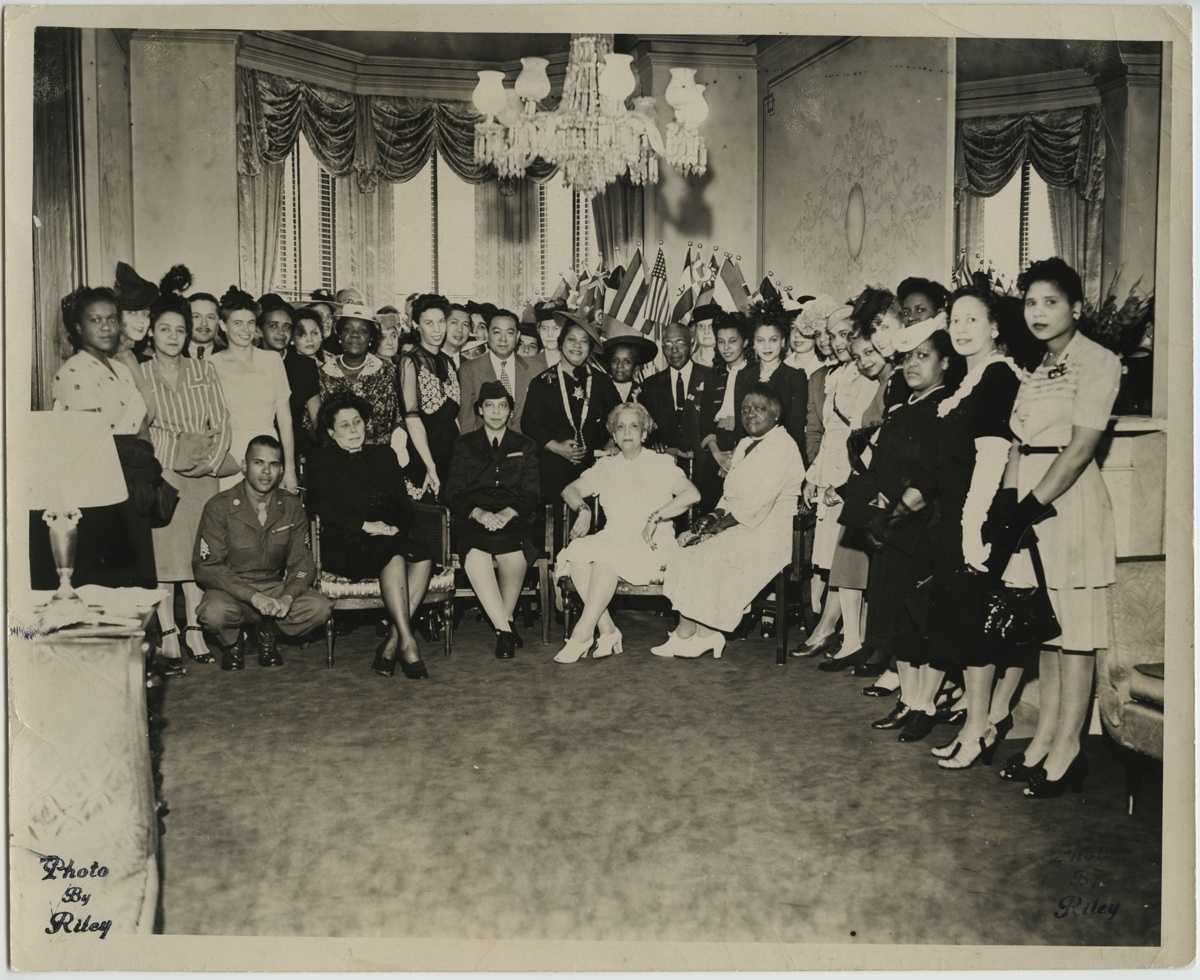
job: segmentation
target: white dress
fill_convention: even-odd
[[[734,630],[753,599],[792,558],[793,520],[806,471],[797,445],[783,426],[777,425],[748,453],[755,440],[745,437],[735,450],[719,507],[736,517],[737,525],[696,545],[677,549],[669,558],[664,581],[664,593],[681,615],[726,632]]]
[[[853,430],[861,426],[863,417],[880,388],[879,382],[865,377],[852,362],[830,369],[826,377],[826,394],[823,409],[824,433],[819,451],[810,468],[809,481],[818,487],[839,487],[846,483],[851,473],[847,440]],[[830,569],[842,528],[839,520],[843,504],[825,505],[823,493],[818,496],[812,563],[822,569]]]
[[[1056,513],[1035,526],[1050,598],[1064,632],[1056,644],[1067,650],[1086,651],[1108,646],[1108,586],[1115,582],[1116,536],[1110,496],[1096,460],[1092,458],[1074,484],[1053,503]],[[1064,447],[1070,442],[1073,426],[1105,431],[1119,388],[1121,365],[1115,354],[1077,332],[1055,365],[1049,365],[1049,354],[1019,388],[1009,423],[1020,444],[1037,447]],[[1057,457],[1053,454],[1039,453],[1019,456],[1018,497],[1031,493]],[[1004,577],[1008,585],[1025,588],[1032,587],[1036,580],[1028,550],[1022,550],[1012,557]]]
[[[278,401],[287,402],[290,392],[283,360],[276,352],[252,348],[248,369],[234,352],[227,350],[212,355],[211,362],[217,372],[229,410],[232,433],[230,453],[240,465],[250,440],[258,435],[278,436],[275,414]],[[221,490],[227,489],[242,480],[241,473],[220,479]]]
[[[640,585],[660,581],[669,555],[678,550],[671,521],[659,523],[654,536],[655,549],[646,545],[642,533],[649,515],[669,503],[681,472],[672,456],[644,449],[631,460],[619,453],[599,459],[578,478],[577,487],[585,497],[598,495],[605,518],[605,526],[599,531],[573,541],[558,554],[556,574],[560,578],[569,574],[571,563],[601,563],[613,568],[620,578],[631,584]]]

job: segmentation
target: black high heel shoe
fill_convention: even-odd
[[[196,663],[205,664],[211,664],[216,662],[216,658],[211,652],[198,654],[194,652],[186,636],[187,633],[192,632],[203,634],[203,628],[197,625],[190,625],[184,627],[184,635],[181,639],[183,649],[187,657]]]
[[[1024,788],[1023,793],[1027,798],[1055,798],[1061,796],[1068,790],[1077,794],[1082,792],[1084,782],[1086,778],[1088,766],[1086,757],[1081,751],[1058,780],[1051,780],[1047,777],[1044,766],[1039,766],[1032,776],[1028,785]]]
[[[970,761],[960,765],[948,764],[963,758],[963,748],[965,743],[959,742],[954,751],[944,758],[940,758],[937,764],[940,769],[951,771],[960,771],[972,768],[977,763],[981,763],[986,766],[992,763],[997,743],[995,737],[989,744],[986,734],[977,740],[979,751]],[[989,730],[989,734],[994,734],[994,730]]]
[[[371,669],[377,674],[381,676],[390,677],[394,676],[396,667],[397,657],[395,650],[391,657],[384,657],[383,652],[388,645],[388,640],[385,639],[377,648]]]
[[[516,628],[514,623],[510,622],[509,627],[509,631],[512,635],[515,648],[523,648],[524,646],[523,638]]]
[[[429,676],[426,666],[420,656],[419,646],[414,642],[413,645],[417,652],[417,656],[415,660],[411,661],[405,661],[400,655],[399,646],[397,649],[396,659],[404,676],[409,679],[427,679]]]
[[[1003,741],[1014,726],[1014,722],[1011,714],[992,726],[997,731],[997,742]]]
[[[818,664],[818,670],[825,672],[840,672],[858,666],[865,665],[874,653],[872,648],[865,646],[854,652],[844,657],[833,657]]]
[[[1030,782],[1035,774],[1042,769],[1044,758],[1031,766],[1024,763],[1024,752],[1018,752],[1010,758],[998,772],[998,776],[1003,780],[1017,782]]]

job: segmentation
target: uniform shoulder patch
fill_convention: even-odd
[[[211,553],[210,549],[205,539],[202,536],[199,541],[199,553],[202,560],[208,558]]]

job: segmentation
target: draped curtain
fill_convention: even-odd
[[[302,132],[320,165],[337,179],[339,241],[336,280],[358,286],[374,297],[389,296],[394,292],[395,262],[391,183],[411,181],[436,152],[463,181],[476,186],[476,209],[478,286],[482,294],[521,303],[541,290],[537,277],[538,228],[535,183],[549,180],[558,169],[538,159],[529,167],[527,179],[509,182],[501,194],[494,170],[474,161],[474,126],[481,118],[469,103],[348,93],[253,69],[237,69],[237,133],[241,267],[243,283],[265,292],[273,280],[284,163]]]
[[[608,185],[603,193],[593,198],[592,206],[596,232],[597,244],[606,269],[612,269],[626,260],[642,243],[644,234],[643,189],[622,179]]]
[[[960,120],[956,136],[956,198],[960,206],[958,251],[973,255],[971,243],[962,235],[983,237],[976,210],[974,228],[970,211],[962,214],[962,209],[975,207],[971,200],[995,195],[1005,186],[1026,158],[1050,189],[1050,203],[1056,250],[1081,273],[1088,297],[1098,299],[1100,287],[1106,146],[1101,107],[1087,107],[1017,115]]]
[[[497,180],[478,185],[475,194],[476,263],[475,278],[478,294],[519,314],[523,305],[531,298],[541,294],[537,188],[532,181],[522,180],[503,187]]]
[[[378,305],[395,302],[397,272],[395,246],[394,197],[392,183],[381,183],[374,192],[363,191],[355,178],[350,176],[336,179],[338,238],[336,253],[335,282],[352,284],[363,290],[365,296]]]

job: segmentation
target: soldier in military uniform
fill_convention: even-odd
[[[241,670],[244,665],[244,625],[255,631],[260,665],[266,667],[283,665],[277,649],[277,631],[297,637],[325,623],[332,612],[330,601],[314,588],[315,564],[307,543],[307,517],[299,497],[279,490],[283,469],[283,450],[274,436],[260,435],[250,441],[243,466],[245,480],[210,499],[203,510],[192,559],[195,581],[206,591],[197,613],[202,628],[216,636],[222,653],[222,670]]]

